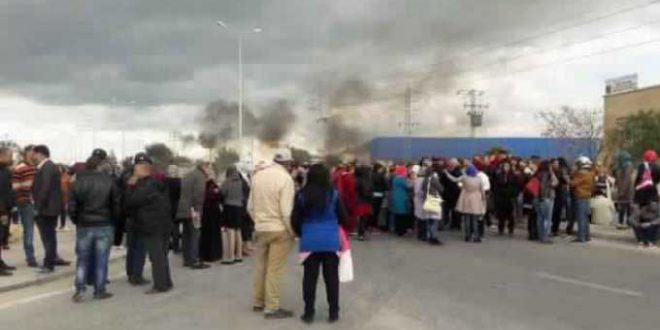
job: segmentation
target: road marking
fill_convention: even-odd
[[[552,280],[557,282],[575,285],[603,291],[634,297],[643,297],[643,294],[640,292],[623,289],[590,282],[583,281],[576,279],[569,278],[561,276],[554,275],[547,273],[543,272],[539,272],[535,275],[543,279]]]
[[[3,304],[0,305],[0,310],[8,309],[15,306],[27,304],[38,301],[46,299],[60,295],[68,293],[72,293],[73,288],[68,288],[66,289],[58,290],[44,293],[24,298],[14,301]],[[113,281],[120,279],[127,276],[124,274],[119,274],[108,278]]]

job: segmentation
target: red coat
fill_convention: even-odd
[[[354,175],[347,172],[343,172],[337,179],[337,190],[349,216],[349,222],[348,220],[347,230],[349,233],[354,231],[357,225],[356,210],[357,212],[357,199],[356,184]]]

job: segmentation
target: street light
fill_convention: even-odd
[[[243,68],[242,47],[244,35],[261,33],[264,29],[260,28],[255,28],[245,31],[240,31],[232,29],[223,21],[217,21],[217,25],[231,33],[237,38],[238,44],[238,69],[239,73],[238,78],[238,88],[239,92],[238,109],[238,136],[239,150],[238,150],[240,158],[243,158],[243,102],[244,104],[243,95]]]

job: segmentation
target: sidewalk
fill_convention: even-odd
[[[590,228],[590,232],[592,237],[598,239],[622,243],[628,243],[634,246],[637,242],[632,227],[624,230],[620,230],[613,226],[591,225]]]
[[[2,255],[3,259],[7,264],[18,267],[13,276],[7,277],[0,277],[0,293],[19,289],[35,285],[43,284],[63,278],[70,277],[72,282],[75,272],[75,230],[72,226],[68,231],[57,231],[58,243],[58,252],[60,257],[73,263],[69,266],[63,267],[57,267],[53,274],[44,275],[35,273],[37,269],[27,267],[22,243],[21,232],[14,230],[21,226],[12,224],[12,237],[10,245],[10,250],[3,250]],[[35,235],[34,242],[37,261],[41,264],[44,253],[39,235],[35,227]],[[113,248],[109,262],[116,262],[125,257],[125,250],[117,250]]]

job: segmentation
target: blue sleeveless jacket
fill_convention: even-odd
[[[339,229],[338,219],[336,213],[336,209],[338,201],[338,195],[336,191],[333,191],[331,202],[327,204],[325,210],[314,210],[303,216],[301,235],[299,246],[301,252],[336,252],[340,250]],[[297,198],[300,198],[302,203],[303,196],[300,193]]]

